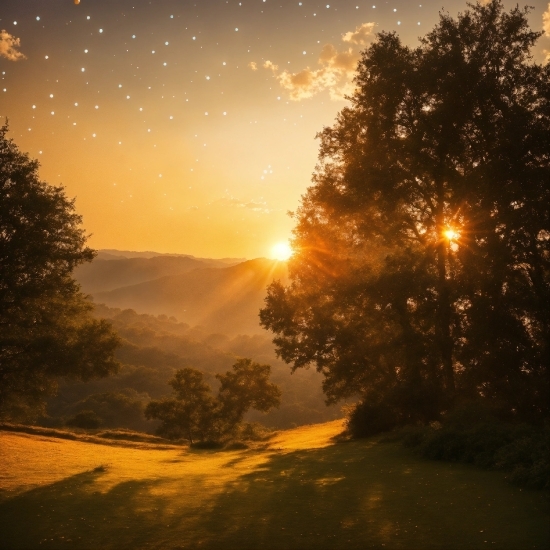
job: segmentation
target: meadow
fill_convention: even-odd
[[[467,465],[422,460],[397,443],[374,438],[354,441],[341,441],[342,420],[279,432],[268,441],[246,449],[230,450],[202,450],[143,442],[102,444],[5,431],[0,432],[0,545],[4,548],[210,548],[215,549],[298,548],[478,549],[544,549],[550,546],[549,521],[550,509],[547,492],[523,490],[507,483],[502,473],[483,471]]]

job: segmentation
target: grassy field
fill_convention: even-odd
[[[341,431],[341,421],[280,432],[263,448],[229,451],[196,450],[136,443],[134,447],[110,446],[11,432],[0,432],[0,546],[4,548],[152,548],[173,549],[196,548],[227,549],[371,548],[404,549],[547,549],[550,545],[550,508],[547,493],[521,490],[506,483],[501,473],[481,471],[469,466],[420,460],[395,443],[380,443],[376,439],[335,443],[333,438]]]

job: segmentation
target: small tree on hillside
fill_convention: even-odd
[[[280,405],[281,390],[274,384],[269,382],[270,366],[258,364],[248,359],[239,359],[233,366],[233,371],[229,371],[222,375],[216,375],[221,384],[218,394],[214,399],[210,387],[203,379],[203,373],[194,369],[188,368],[177,371],[175,378],[169,382],[175,392],[175,397],[149,402],[144,413],[148,419],[159,419],[162,423],[158,430],[159,435],[173,439],[183,437],[192,442],[199,440],[218,440],[232,433],[241,422],[245,413],[252,408],[266,413],[272,408]]]

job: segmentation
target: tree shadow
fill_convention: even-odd
[[[550,541],[547,527],[548,501],[543,497],[505,485],[501,474],[480,471],[466,466],[420,460],[394,444],[378,444],[374,442],[347,442],[320,449],[285,452],[238,452],[223,469],[174,477],[122,481],[107,489],[102,476],[109,474],[100,469],[71,476],[46,486],[33,489],[0,503],[0,547],[5,548],[152,548],[273,549],[407,548],[412,549],[547,548]],[[226,474],[229,468],[235,468],[235,476]],[[162,468],[172,468],[167,462]]]
[[[360,442],[344,442],[326,448],[272,454],[270,460],[241,477],[229,490],[220,495],[211,511],[200,518],[201,524],[196,526],[197,532],[210,534],[201,544],[206,547],[251,549],[262,548],[293,548],[337,549],[344,548],[475,549],[489,546],[502,549],[533,548],[546,548],[550,541],[547,525],[548,503],[533,493],[521,502],[525,494],[505,484],[501,473],[480,471],[463,465],[428,462],[417,458],[395,445]]]
[[[155,530],[154,526],[162,523],[166,515],[167,500],[161,497],[151,498],[151,490],[161,482],[157,480],[132,480],[119,483],[106,492],[100,492],[98,482],[106,470],[98,468],[71,476],[46,486],[32,489],[0,503],[0,548],[96,548],[141,547],[148,543]]]

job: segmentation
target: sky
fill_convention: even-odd
[[[317,133],[334,121],[338,112],[346,106],[359,53],[382,31],[396,31],[404,42],[412,46],[438,22],[441,9],[454,16],[466,9],[466,3],[460,0],[381,1],[341,0],[320,2],[307,0],[0,0],[0,124],[9,119],[10,134],[20,149],[41,162],[40,178],[54,185],[62,184],[75,203],[92,247],[188,254],[203,257],[267,257],[275,243],[287,241],[294,223],[287,213],[296,209],[311,180],[318,154]],[[540,0],[529,0],[531,28],[545,32],[534,53],[535,62],[543,62],[550,49],[550,4]],[[506,10],[517,3],[505,2]]]

